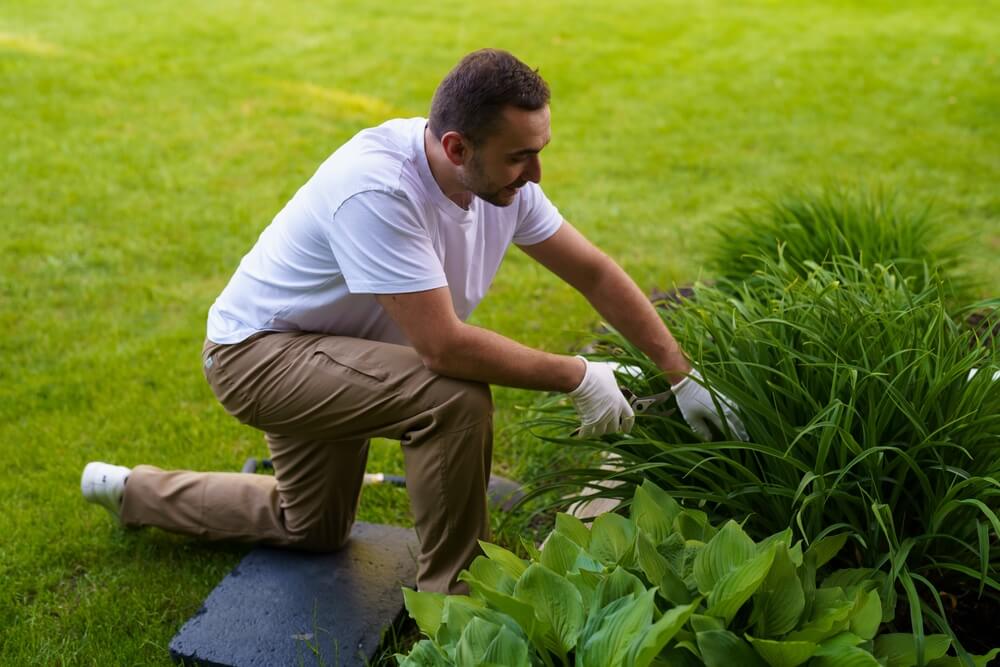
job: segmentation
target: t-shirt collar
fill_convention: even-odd
[[[464,209],[445,195],[432,174],[426,153],[424,141],[424,132],[427,125],[426,119],[419,119],[423,122],[414,123],[414,151],[417,170],[424,188],[435,205],[449,218],[461,223],[466,223],[474,221],[477,209],[483,205],[478,197],[472,196],[469,209]]]

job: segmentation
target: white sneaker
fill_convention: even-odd
[[[132,469],[122,466],[118,466],[100,462],[90,462],[84,468],[81,479],[81,490],[86,501],[102,505],[118,520],[126,480]]]

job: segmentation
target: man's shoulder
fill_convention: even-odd
[[[424,118],[390,120],[378,126],[362,130],[327,159],[317,172],[317,177],[327,184],[333,183],[354,193],[371,190],[394,192],[405,191],[408,179],[406,171],[410,169],[415,157],[415,134],[423,130]]]

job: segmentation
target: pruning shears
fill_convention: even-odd
[[[660,393],[644,396],[639,396],[630,390],[624,387],[619,389],[632,408],[633,412],[638,415],[647,413],[650,409],[663,403],[669,399],[673,394],[669,389]],[[656,411],[664,416],[668,416],[674,413],[677,409],[672,409],[664,411]]]

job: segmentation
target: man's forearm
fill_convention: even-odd
[[[536,390],[570,392],[579,385],[585,372],[585,363],[572,356],[553,354],[525,346],[495,332],[464,323],[455,335],[451,337],[447,351],[427,363],[431,370],[442,375],[492,384]]]
[[[638,347],[665,373],[672,384],[680,381],[690,371],[691,367],[682,350],[647,298],[630,277],[615,263],[609,259],[600,273],[600,277],[584,295],[606,321],[632,343]]]

